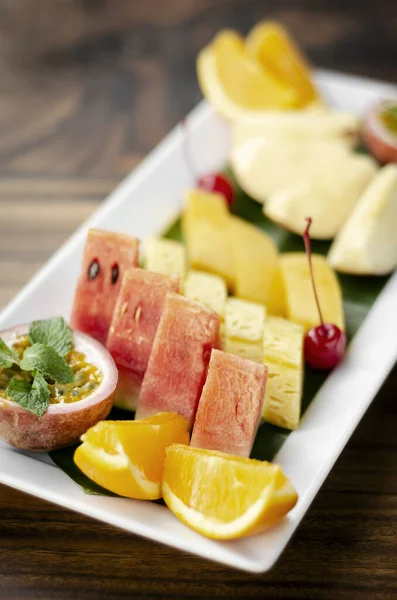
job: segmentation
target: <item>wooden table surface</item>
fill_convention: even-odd
[[[194,60],[197,52],[221,26],[234,26],[245,32],[262,17],[280,18],[291,29],[316,65],[397,81],[397,9],[395,1],[369,0],[362,2],[283,0],[276,2],[256,0],[110,0],[60,1],[0,0],[0,306],[4,306],[76,227],[167,132],[194,106],[200,96],[195,77]],[[0,599],[19,599],[208,598],[282,598],[372,600],[397,598],[397,372],[393,372],[347,446],[282,558],[270,573],[258,576],[241,573],[119,531],[4,487],[0,487]]]

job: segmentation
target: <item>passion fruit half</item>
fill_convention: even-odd
[[[73,339],[75,350],[84,354],[86,362],[94,364],[102,373],[102,380],[94,391],[88,396],[75,402],[60,404],[51,404],[43,415],[39,417],[29,411],[24,409],[11,400],[0,398],[0,439],[10,445],[24,450],[33,451],[47,452],[77,443],[81,435],[98,422],[106,418],[112,407],[118,379],[118,372],[113,359],[107,350],[97,341],[82,332],[73,331]],[[29,325],[25,324],[3,331],[0,336],[8,346],[12,346],[18,336],[28,335]]]
[[[363,138],[364,142],[370,151],[381,164],[392,163],[397,163],[397,99],[395,100],[384,100],[373,107],[365,119],[363,131]]]

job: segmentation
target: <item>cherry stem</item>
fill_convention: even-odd
[[[321,310],[318,296],[315,283],[313,270],[312,263],[312,256],[310,238],[309,231],[312,223],[312,219],[310,218],[306,218],[307,224],[306,228],[303,235],[304,243],[309,265],[311,279],[313,291],[318,311],[322,328],[323,328],[325,332],[325,326]]]
[[[184,117],[181,121],[181,125],[183,132],[183,153],[185,160],[186,165],[191,175],[196,183],[198,179],[196,172],[191,150],[189,130],[188,117]]]

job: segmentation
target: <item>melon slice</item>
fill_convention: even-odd
[[[305,252],[283,253],[280,258],[281,269],[286,297],[286,308],[287,318],[304,326],[306,332],[313,327],[320,324],[319,316],[312,287],[307,257]],[[341,289],[337,278],[332,268],[328,265],[324,256],[313,254],[312,258],[314,277],[322,311],[325,322],[337,325],[342,331],[345,327]]]
[[[216,313],[204,306],[177,294],[168,293],[164,304],[164,308],[154,340],[152,350],[143,382],[136,414],[136,418],[144,418],[159,412],[177,412],[186,418],[191,428],[204,382],[211,351],[218,344],[220,319]]]
[[[183,285],[183,292],[184,296],[190,299],[203,304],[214,311],[219,315],[221,320],[224,319],[226,299],[227,297],[227,288],[225,282],[221,277],[207,273],[193,270],[189,270]]]
[[[226,352],[261,363],[263,363],[263,348],[265,327],[266,311],[265,307],[262,305],[241,300],[237,298],[228,298],[226,303],[225,318],[225,323],[223,331],[223,347]]]
[[[154,338],[163,308],[166,295],[168,291],[179,291],[179,278],[175,276],[168,277],[164,275],[137,268],[128,270],[125,274],[109,332],[107,343],[107,347],[120,371],[120,381],[116,395],[117,405],[133,409],[137,399],[137,395],[146,369]]]
[[[139,260],[139,240],[126,235],[98,229],[89,229],[84,250],[81,273],[78,282],[70,322],[72,328],[85,332],[105,344],[124,273],[128,268],[138,266]]]
[[[186,264],[186,253],[184,245],[177,241],[153,237],[149,237],[145,242],[145,256],[144,265],[147,270],[169,276],[172,275],[178,275],[181,279],[185,276]]]
[[[268,369],[268,377],[262,415],[264,420],[280,427],[292,430],[298,426],[300,416],[304,369],[303,352],[304,328],[300,325],[287,320],[275,317],[269,317],[266,323],[264,347],[264,361]]]
[[[218,350],[213,350],[211,356],[208,372],[208,376],[200,399],[191,439],[191,446],[212,450],[216,450],[231,454],[249,457],[260,420],[266,384],[267,370],[265,366]]]
[[[185,207],[182,217],[183,234],[185,239],[190,267],[198,270],[207,271],[217,274],[226,280],[229,286],[232,286],[234,279],[234,270],[233,259],[229,248],[228,229],[230,216],[225,198],[219,194],[196,190],[187,191]]]

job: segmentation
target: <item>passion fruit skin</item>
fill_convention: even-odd
[[[383,112],[387,107],[387,103],[385,102],[376,106],[370,111],[365,120],[362,135],[364,143],[379,163],[383,165],[389,163],[397,163],[397,135],[388,129],[381,116]]]
[[[103,380],[96,390],[89,396],[74,403],[57,405],[52,403],[45,413],[40,417],[31,412],[24,409],[14,402],[4,399],[0,399],[0,440],[14,447],[28,451],[41,452],[47,452],[75,444],[79,441],[80,437],[91,427],[108,416],[113,404],[118,378],[117,368],[112,358],[106,349],[98,342],[86,334],[77,331],[73,331],[74,344],[76,349],[85,353],[88,361],[98,366],[103,374]],[[0,335],[7,344],[11,343],[17,336],[27,334],[29,329],[28,325],[21,326],[4,331]]]

